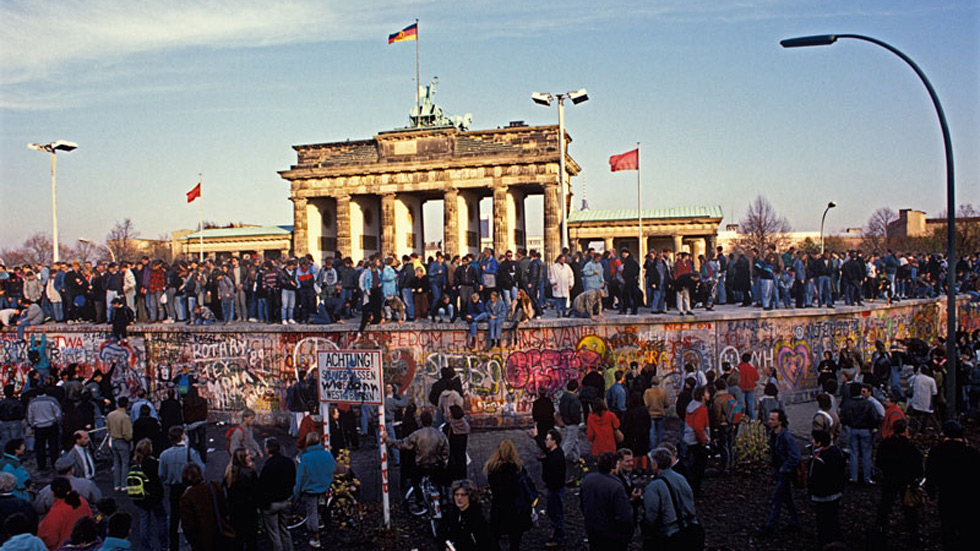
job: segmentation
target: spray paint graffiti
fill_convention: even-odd
[[[464,326],[374,330],[357,347],[382,349],[385,380],[425,405],[428,391],[443,367],[453,367],[463,383],[469,413],[477,424],[505,419],[523,420],[539,388],[557,397],[568,380],[580,378],[589,367],[624,369],[635,361],[638,365],[655,364],[664,383],[678,387],[684,364],[690,363],[700,370],[718,369],[724,361],[736,366],[745,352],[763,372],[775,374],[783,396],[810,395],[817,390],[814,369],[825,350],[835,354],[849,338],[868,359],[876,339],[889,346],[899,339],[914,337],[929,340],[944,329],[941,304],[906,303],[856,314],[846,313],[724,320],[715,322],[635,323],[628,325],[580,325],[569,327],[533,327],[519,330],[513,347],[488,351],[467,349]],[[172,328],[141,331],[138,325],[125,344],[117,343],[102,331],[48,331],[46,352],[54,369],[76,363],[83,376],[115,366],[113,385],[124,395],[145,387],[160,399],[171,386],[176,375],[183,373],[194,375],[213,412],[233,412],[247,406],[265,415],[285,412],[285,392],[300,371],[314,367],[317,350],[352,347],[353,334],[335,326],[317,334],[255,331],[195,332]],[[24,382],[31,367],[25,343],[16,341],[12,332],[0,333],[0,374],[4,381]],[[960,325],[969,330],[980,328],[980,309],[964,302],[959,307]]]

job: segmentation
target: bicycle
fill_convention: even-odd
[[[432,535],[435,539],[439,537],[439,523],[442,519],[441,490],[432,480],[429,475],[423,475],[417,487],[414,485],[404,494],[409,513],[417,517],[428,516]]]
[[[345,450],[338,453],[337,464],[338,468],[331,483],[330,489],[317,501],[321,525],[314,528],[307,526],[307,531],[311,533],[327,530],[331,537],[348,544],[362,541],[365,536],[364,511],[356,496],[360,483],[349,466],[350,460],[349,453]],[[287,528],[292,531],[308,524],[308,515],[300,502],[293,502],[291,514],[287,517]]]
[[[100,427],[88,431],[90,438],[90,449],[97,466],[102,467],[111,464],[112,460],[112,452],[109,444],[110,440],[108,427]],[[104,437],[96,445],[93,437],[96,433],[105,431]]]

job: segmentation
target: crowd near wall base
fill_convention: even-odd
[[[467,346],[466,324],[414,323],[383,325],[355,346],[349,325],[289,327],[243,324],[202,328],[169,325],[135,326],[125,344],[114,341],[104,326],[43,326],[35,329],[46,333],[46,353],[52,366],[62,368],[75,363],[86,378],[97,369],[107,372],[114,364],[113,384],[120,394],[135,394],[140,387],[161,399],[179,374],[190,374],[197,382],[215,417],[222,420],[246,407],[255,409],[264,423],[284,421],[286,389],[300,372],[315,369],[319,349],[381,348],[385,379],[424,404],[429,388],[445,365],[456,369],[468,394],[467,407],[475,426],[510,426],[528,423],[533,398],[542,387],[552,395],[559,393],[568,380],[580,378],[590,366],[624,368],[632,362],[657,364],[658,376],[677,389],[684,364],[691,363],[701,370],[716,369],[726,360],[736,366],[742,353],[751,353],[754,364],[775,371],[784,401],[810,400],[817,391],[816,368],[825,350],[837,352],[850,338],[868,360],[878,339],[889,345],[907,337],[930,341],[946,332],[944,300],[919,300],[859,309],[770,312],[739,310],[687,318],[619,316],[594,324],[587,321],[547,319],[526,324],[512,338],[505,330],[504,348],[484,349],[484,331],[480,331],[475,349]],[[0,377],[21,386],[31,368],[27,343],[17,341],[12,329],[0,334]],[[980,329],[980,306],[963,301],[958,304],[959,326],[971,331]]]

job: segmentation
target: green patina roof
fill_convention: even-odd
[[[642,216],[644,220],[687,218],[723,218],[723,211],[720,205],[712,206],[697,206],[669,207],[649,209],[643,209]],[[590,209],[583,211],[573,211],[568,218],[568,223],[579,222],[597,222],[623,220],[637,220],[637,209],[618,209],[598,210]]]
[[[259,226],[245,227],[223,228],[211,228],[203,230],[203,238],[216,238],[247,237],[263,235],[291,235],[293,228],[291,225],[277,225],[273,226]],[[195,232],[184,237],[183,239],[197,239],[201,237],[201,232]]]

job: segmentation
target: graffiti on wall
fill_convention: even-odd
[[[825,350],[835,354],[849,341],[869,359],[875,340],[889,346],[899,339],[918,338],[929,340],[944,329],[942,304],[903,304],[857,314],[813,315],[726,320],[615,325],[579,325],[571,327],[533,327],[519,330],[512,346],[488,350],[468,348],[465,325],[396,329],[372,332],[358,347],[382,349],[385,380],[423,404],[428,402],[428,392],[444,367],[452,367],[462,381],[470,414],[479,419],[518,419],[527,414],[539,390],[557,397],[569,380],[581,378],[590,367],[628,369],[634,362],[639,366],[654,365],[660,378],[677,390],[685,367],[689,364],[702,371],[719,369],[725,361],[736,366],[744,353],[766,375],[775,375],[783,395],[816,392],[816,368]],[[214,412],[235,412],[247,406],[263,414],[284,412],[286,390],[300,373],[315,368],[319,350],[354,347],[350,331],[311,333],[284,333],[249,331],[195,332],[172,329],[168,331],[133,331],[126,344],[115,342],[106,332],[48,332],[45,351],[53,367],[62,368],[75,363],[84,377],[117,366],[112,379],[119,393],[132,394],[142,387],[162,398],[178,374],[192,374]],[[32,366],[28,358],[28,344],[16,340],[11,332],[0,334],[0,374],[4,382],[23,383]],[[980,328],[980,309],[964,302],[959,309],[961,327],[971,330]]]

